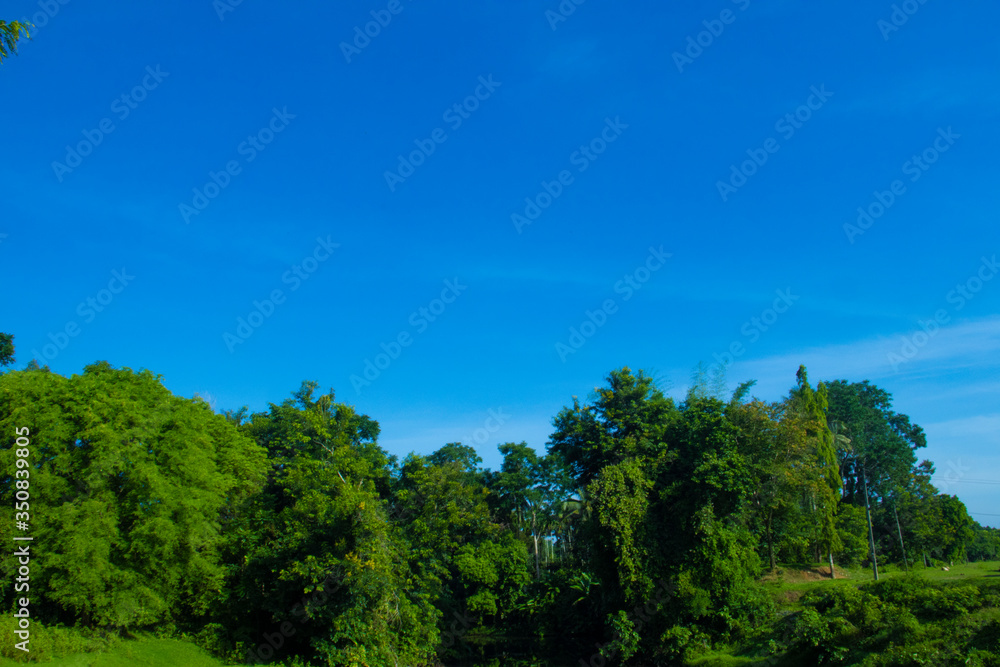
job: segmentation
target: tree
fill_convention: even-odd
[[[225,567],[219,556],[228,509],[241,503],[264,481],[264,452],[201,401],[173,396],[151,372],[116,369],[103,362],[86,367],[83,374],[66,378],[44,370],[11,372],[0,376],[0,463],[6,476],[0,479],[0,494],[4,507],[14,508],[15,428],[29,428],[30,511],[32,536],[46,547],[32,556],[32,602],[46,618],[112,630],[202,623],[215,603],[224,595]],[[5,520],[0,532],[9,542],[13,521]],[[12,572],[11,557],[4,565]]]
[[[435,625],[438,615],[426,597],[407,595],[413,589],[407,559],[407,546],[384,501],[390,492],[389,459],[377,443],[379,424],[345,404],[337,403],[333,392],[316,397],[317,382],[304,382],[291,399],[272,405],[267,413],[256,413],[238,428],[268,452],[269,476],[267,485],[237,512],[231,523],[225,554],[231,569],[230,594],[222,612],[233,641],[259,640],[264,630],[291,623],[297,632],[284,642],[283,651],[292,654],[314,653],[333,666],[371,664],[424,664],[432,658],[438,635]],[[238,412],[231,413],[227,423],[235,422]]]
[[[975,535],[972,542],[967,549],[969,561],[985,561],[996,560],[1000,554],[1000,530],[982,526],[977,522],[973,522],[973,530]]]
[[[27,28],[33,25],[22,23],[16,21],[10,22],[0,21],[0,63],[5,58],[16,53],[17,43],[21,37],[30,39],[30,35]]]
[[[834,435],[829,428],[827,420],[828,399],[826,386],[821,382],[815,391],[809,386],[806,368],[800,365],[796,375],[797,385],[789,397],[790,416],[801,428],[812,455],[804,489],[816,523],[816,547],[828,553],[832,577],[834,576],[833,551],[842,548],[835,524],[835,516],[842,486]]]
[[[968,514],[964,503],[955,496],[941,494],[916,502],[913,530],[914,536],[913,541],[920,548],[945,561],[965,560],[967,556],[967,548],[975,540],[974,522]]]
[[[522,534],[527,533],[531,540],[535,563],[535,578],[540,578],[540,546],[558,522],[559,506],[563,499],[553,460],[547,457],[539,457],[535,451],[523,442],[519,444],[505,443],[498,448],[504,459],[500,472],[494,476],[493,485],[496,491],[501,516],[512,520],[513,526]]]
[[[850,440],[850,448],[840,451],[840,474],[843,480],[845,501],[859,506],[864,504],[863,489],[866,477],[874,498],[882,499],[896,487],[908,488],[916,459],[915,450],[926,446],[926,437],[921,427],[911,423],[908,416],[892,411],[892,395],[867,381],[859,383],[849,383],[843,379],[827,384],[829,406],[827,419],[834,430]]]
[[[899,543],[899,557],[905,561],[905,544],[902,524],[897,521],[901,498],[912,491],[919,480],[914,474],[917,449],[926,446],[926,437],[922,428],[911,422],[908,416],[893,411],[891,394],[867,382],[855,383],[839,380],[828,384],[829,398],[828,422],[835,432],[849,440],[849,446],[840,450],[840,472],[844,482],[843,501],[858,506],[865,506],[869,519],[869,537],[872,566],[877,578],[877,545],[882,542],[895,554],[896,537]],[[872,501],[878,505],[872,508]]]
[[[10,334],[0,333],[0,367],[8,366],[14,363],[15,359],[15,349],[13,344],[14,336]]]
[[[442,634],[460,618],[471,627],[470,617],[479,619],[478,627],[499,622],[513,607],[529,577],[526,546],[510,532],[491,520],[488,498],[491,491],[474,476],[467,465],[479,459],[467,456],[467,448],[451,444],[426,457],[411,454],[404,460],[394,494],[395,516],[404,517],[401,527],[407,545],[409,574],[407,588],[412,594],[434,605],[441,623]]]
[[[769,568],[773,571],[776,566],[776,557],[780,542],[796,531],[791,529],[800,508],[801,491],[805,484],[801,478],[809,469],[807,444],[799,431],[791,427],[790,421],[782,419],[787,407],[780,403],[766,403],[760,400],[742,401],[754,382],[748,382],[740,386],[734,394],[727,408],[727,415],[736,428],[740,451],[745,452],[752,478],[756,480],[748,505],[746,524],[761,535],[766,546]]]
[[[666,398],[644,371],[633,374],[627,366],[608,374],[606,388],[595,388],[596,400],[592,406],[581,407],[575,396],[572,407],[563,407],[553,421],[555,430],[548,443],[549,453],[554,454],[568,466],[580,489],[590,483],[604,466],[620,462],[630,457],[652,455],[664,449],[664,435],[675,407],[672,399]]]

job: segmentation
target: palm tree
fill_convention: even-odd
[[[16,45],[21,36],[31,39],[27,27],[32,25],[14,21],[9,23],[4,21],[0,21],[0,63],[5,58],[16,53]]]

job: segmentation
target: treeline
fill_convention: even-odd
[[[13,543],[15,428],[30,428],[31,614],[36,622],[123,634],[145,630],[189,634],[219,655],[251,664],[281,661],[329,665],[426,665],[480,655],[513,655],[519,650],[554,651],[587,664],[676,664],[719,642],[736,641],[772,620],[774,606],[759,580],[766,570],[783,563],[913,568],[944,562],[997,558],[1000,534],[974,523],[957,497],[939,494],[931,483],[933,465],[916,457],[927,441],[921,428],[893,409],[890,394],[867,382],[811,385],[802,367],[786,399],[770,403],[751,397],[749,382],[728,396],[701,378],[680,403],[665,396],[645,373],[615,369],[587,404],[576,399],[557,414],[544,455],[524,444],[503,443],[501,470],[483,469],[474,448],[456,443],[399,461],[378,446],[379,424],[309,382],[267,412],[215,414],[204,401],[173,396],[153,373],[114,368],[103,361],[68,379],[36,367],[0,375],[0,503],[4,509],[0,539]],[[16,593],[4,587],[4,609],[14,609]],[[4,572],[15,572],[16,562],[5,549]]]

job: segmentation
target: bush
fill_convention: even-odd
[[[22,662],[33,661],[44,661],[76,653],[90,652],[108,650],[121,640],[111,634],[103,636],[73,627],[52,626],[47,627],[36,621],[31,621],[29,646],[30,654],[15,648],[15,644],[23,641],[14,633],[18,628],[17,620],[9,612],[0,617],[0,655]]]

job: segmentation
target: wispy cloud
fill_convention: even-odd
[[[747,379],[756,379],[762,395],[780,394],[793,384],[796,369],[801,363],[808,367],[811,378],[822,379],[874,380],[892,378],[894,383],[944,381],[950,387],[956,370],[973,369],[980,371],[1000,367],[1000,317],[991,317],[941,327],[912,358],[899,365],[898,372],[894,369],[889,354],[900,355],[905,337],[911,337],[917,328],[892,335],[861,339],[853,342],[808,348],[769,357],[737,361],[726,372],[732,384]],[[997,385],[986,383],[982,388],[991,387],[998,389]]]

